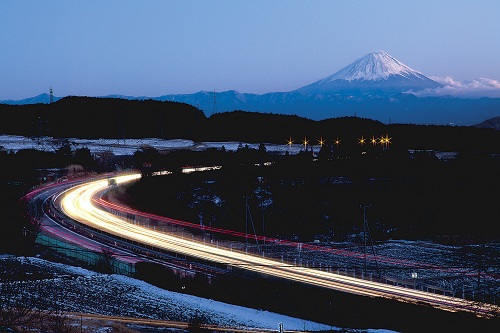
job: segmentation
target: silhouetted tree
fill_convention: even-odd
[[[73,163],[76,164],[83,166],[87,171],[92,171],[96,170],[97,166],[97,163],[94,157],[91,153],[89,148],[83,147],[85,148],[79,148],[75,150],[74,155]]]

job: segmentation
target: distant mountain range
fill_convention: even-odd
[[[474,125],[474,127],[481,128],[490,128],[498,130],[500,130],[500,117],[493,117],[495,118],[488,119],[478,124]]]
[[[50,95],[46,93],[44,93],[36,96],[24,99],[18,100],[4,100],[0,101],[1,104],[18,105],[39,104],[49,104],[50,100]],[[54,102],[59,100],[63,97],[55,97],[54,95],[53,100]]]
[[[293,114],[315,120],[346,116],[355,116],[368,118],[387,123],[395,122],[402,123],[472,125],[500,115],[500,98],[463,99],[449,96],[441,97],[418,97],[413,94],[420,91],[436,89],[443,85],[410,68],[385,52],[375,52],[367,55],[331,75],[311,84],[289,92],[275,92],[263,94],[242,93],[232,90],[221,92],[212,92],[202,91],[191,94],[174,94],[155,97],[114,95],[102,96],[107,97],[129,99],[171,101],[186,103],[203,110],[207,116],[215,113],[239,110],[283,114]],[[26,104],[49,103],[49,94],[42,94],[31,98],[17,101],[9,100],[0,102],[6,104]],[[53,97],[55,102],[60,97]]]

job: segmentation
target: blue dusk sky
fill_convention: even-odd
[[[111,94],[146,96],[230,89],[251,93],[261,93],[293,90],[332,74],[352,62],[373,51],[385,51],[412,68],[428,76],[467,88],[468,84],[486,84],[495,86],[500,78],[500,0],[421,0],[413,1],[391,0],[182,0],[134,1],[130,0],[82,1],[58,0],[1,0],[0,5],[0,100],[27,98],[46,92],[53,86],[55,96],[79,95],[100,96]]]

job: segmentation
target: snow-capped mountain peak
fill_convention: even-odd
[[[345,80],[349,81],[358,80],[371,80],[373,81],[386,79],[391,75],[400,75],[404,76],[423,75],[420,73],[410,68],[385,52],[373,52],[359,59],[350,65],[344,68],[332,75],[322,80],[324,83],[335,80]]]
[[[339,92],[351,91],[364,92],[376,91],[389,93],[404,92],[410,90],[416,91],[440,86],[440,84],[430,79],[421,73],[412,69],[385,52],[373,52],[357,60],[333,74],[314,83],[299,89],[310,93]]]

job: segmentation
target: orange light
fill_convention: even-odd
[[[358,138],[360,146],[361,145],[365,144],[365,138],[363,136],[363,134],[361,138]]]
[[[340,144],[341,140],[337,137],[334,142],[337,146]]]
[[[309,143],[306,137],[305,137],[303,141],[304,148],[307,148],[307,146]]]
[[[322,136],[318,142],[320,145],[321,148],[325,142],[322,138]]]
[[[290,137],[288,141],[287,142],[287,146],[288,144],[290,148],[293,143],[293,141],[291,137]]]
[[[383,134],[379,140],[380,144],[386,147],[388,147],[390,145],[392,137],[389,137],[387,133],[386,136],[383,136]]]

